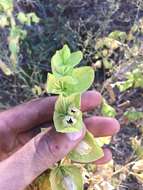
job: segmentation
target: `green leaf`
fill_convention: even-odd
[[[32,13],[30,13],[26,14],[29,19],[31,19],[31,22],[36,23],[36,24],[39,23],[40,19],[33,11]]]
[[[59,77],[62,76],[67,75],[71,72],[72,68],[68,66],[68,67],[65,65],[68,58],[70,57],[71,53],[69,47],[66,45],[64,45],[62,49],[57,51],[56,52],[53,56],[51,60],[51,63],[52,71],[54,75]]]
[[[62,59],[64,64],[67,64],[67,61],[71,54],[70,50],[68,46],[69,45],[64,45],[60,52]]]
[[[100,147],[103,147],[106,143],[106,145],[110,143],[111,141],[111,136],[109,137],[110,136],[106,137],[98,137],[96,140]]]
[[[106,70],[107,69],[111,69],[113,66],[112,62],[105,58],[103,60],[103,64]]]
[[[122,92],[132,87],[135,88],[141,87],[142,89],[143,85],[143,81],[142,83],[143,79],[143,75],[142,66],[141,68],[139,67],[135,69],[131,72],[126,73],[126,76],[127,80],[125,81],[117,82],[115,83],[117,87],[118,87],[121,92]]]
[[[76,51],[78,52],[71,53],[69,47],[66,45],[64,45],[63,48],[57,51],[56,52],[53,56],[51,60],[51,63],[52,71],[55,76],[59,77],[67,75],[71,75],[73,68],[75,65],[79,64],[79,63],[81,60],[83,56],[81,51]]]
[[[74,87],[76,84],[76,82],[71,76],[67,76],[59,78],[55,77],[55,75],[48,73],[47,83],[46,88],[46,90],[48,93],[59,94],[66,96],[70,95],[74,93],[75,93]]]
[[[73,67],[79,64],[82,59],[83,59],[83,55],[81,51],[77,51],[77,52],[72,53],[66,62],[66,64]]]
[[[66,166],[61,166],[54,168],[51,172],[50,177],[50,181],[52,190],[83,190],[83,182],[82,177],[80,171],[76,166],[70,165],[64,165]]]
[[[62,65],[63,61],[61,56],[60,51],[56,51],[56,52],[53,57],[52,56],[51,63],[52,71],[55,76],[62,76],[64,73],[64,67],[62,67]]]
[[[16,26],[14,28],[13,26],[10,30],[10,34],[8,39],[9,43],[9,47],[11,54],[10,58],[11,58],[12,63],[15,64],[17,63],[18,54],[20,50],[20,41],[22,38],[23,40],[27,33],[26,32],[26,31],[21,29],[20,27]]]
[[[4,11],[4,12],[9,13],[11,13],[13,10],[13,0],[0,0],[0,5]]]
[[[116,82],[116,86],[119,88],[120,92],[124,92],[125,91],[133,86],[133,82],[135,81],[131,80],[128,80],[126,81]]]
[[[124,114],[125,117],[131,122],[138,120],[143,119],[143,112],[139,111],[137,111],[133,109],[133,110],[126,111]]]
[[[61,94],[65,96],[71,95],[77,93],[82,93],[88,89],[91,85],[94,79],[94,70],[90,67],[86,67],[85,65],[85,67],[74,69],[72,73],[71,72],[71,76],[57,77],[56,76],[49,73],[48,76],[46,88],[47,92],[55,94]]]
[[[52,71],[55,76],[60,77],[67,75],[70,75],[73,69],[72,67],[66,66],[64,65],[64,61],[62,55],[61,57],[61,53],[60,51],[56,51],[56,54],[53,56],[51,61]]]
[[[127,35],[126,32],[118,31],[120,30],[116,30],[112,32],[111,32],[108,37],[119,41],[123,42],[127,39]]]
[[[5,15],[0,15],[0,27],[4,28],[5,27],[9,25],[9,21],[7,16]]]
[[[105,101],[107,100],[103,100],[101,111],[101,112],[103,116],[114,117],[116,116],[116,110]]]
[[[22,24],[26,23],[27,19],[26,14],[22,12],[19,12],[17,16],[17,18]]]
[[[139,25],[138,24],[134,24],[131,28],[131,32],[134,33],[138,31],[139,27]]]
[[[19,44],[19,43],[18,39],[10,39],[9,42],[9,48],[12,54],[17,55],[18,54],[20,49]]]
[[[16,27],[12,27],[10,31],[10,40],[11,38],[14,39],[12,38],[17,39],[17,38],[24,39],[25,38],[27,34],[26,30],[22,30],[19,26],[14,26]]]
[[[80,109],[80,105],[81,101],[80,94],[74,94],[76,95],[72,95],[67,97],[59,96],[58,100],[57,101],[56,100],[55,111],[59,112],[58,111],[62,109],[63,110],[64,108],[64,112],[68,112],[67,111],[70,105],[71,107],[71,105],[77,108],[78,109]]]
[[[0,60],[0,68],[3,72],[5,75],[9,76],[13,74],[13,73],[9,67],[3,62]]]
[[[134,86],[135,88],[139,87],[143,88],[143,72],[142,68],[138,68],[134,69],[132,73],[134,80]]]
[[[77,82],[77,83],[74,87],[74,92],[78,93],[82,93],[88,89],[89,89],[89,88],[92,84],[94,80],[94,71],[91,67],[85,66],[86,67],[77,68],[73,70],[72,76]]]
[[[104,156],[103,150],[102,149],[98,144],[96,140],[91,133],[87,131],[85,136],[84,138],[73,151],[70,152],[69,155],[68,155],[71,160],[82,163],[87,163],[95,161],[99,159]]]
[[[67,97],[59,96],[57,102],[56,100],[54,115],[54,123],[56,130],[56,131],[64,133],[76,132],[80,131],[83,126],[82,116],[82,112],[80,110],[80,94],[76,94],[76,95],[69,96]]]
[[[37,18],[37,15],[34,13],[26,13],[28,14],[22,12],[18,13],[17,18],[22,24],[24,24],[31,25],[33,21],[33,23],[39,23],[40,20],[38,16]]]
[[[113,50],[118,48],[119,46],[119,42],[118,41],[108,37],[103,37],[105,38],[101,38],[97,41],[96,46],[97,49],[103,48],[107,47],[105,48],[109,48]]]
[[[135,139],[137,138],[132,138],[131,141],[132,148],[137,156],[139,158],[143,158],[143,147],[140,140]]]

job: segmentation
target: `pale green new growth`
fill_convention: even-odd
[[[48,73],[47,87],[46,88],[47,92],[54,94],[62,94],[63,96],[67,96],[73,93],[74,91],[73,89],[76,83],[76,81],[70,76],[66,76],[58,78],[54,75],[50,73]]]
[[[94,72],[92,68],[90,67],[85,66],[85,67],[73,69],[73,70],[69,75],[58,77],[53,74],[48,73],[47,88],[46,86],[47,92],[55,94],[61,94],[65,96],[67,96],[78,93],[81,93],[87,90],[91,85],[94,79]]]
[[[67,45],[63,45],[65,46],[60,50],[56,51],[55,55],[52,57],[51,64],[53,74],[58,77],[68,75],[70,75],[73,69],[73,67],[79,64],[83,57],[82,52],[80,51],[76,51],[78,52],[71,53],[69,47]]]
[[[51,60],[53,74],[49,73],[48,72],[48,77],[46,89],[48,93],[58,94],[60,95],[57,101],[55,106],[54,119],[54,124],[57,131],[62,133],[69,132],[75,132],[79,131],[83,127],[82,114],[80,111],[80,94],[87,90],[91,85],[94,79],[94,72],[92,68],[87,66],[79,68],[74,68],[75,65],[79,64],[82,58],[83,57],[82,52],[79,51],[72,53],[67,45],[66,45],[60,50],[56,51],[55,55],[52,58],[52,62]],[[74,116],[73,113],[69,113],[69,108],[75,108],[79,110]]]
[[[80,94],[78,94],[76,95],[67,97],[59,96],[58,100],[57,101],[55,106],[54,117],[54,123],[56,130],[56,131],[64,133],[75,132],[80,131],[83,126],[82,116],[82,112],[78,109],[80,109]],[[71,112],[69,112],[69,109],[73,109],[71,108],[78,110],[75,114],[75,115]]]

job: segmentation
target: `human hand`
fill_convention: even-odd
[[[85,132],[84,130],[78,133],[70,134],[65,134],[57,133],[52,125],[52,121],[55,101],[56,101],[56,97],[49,97],[32,101],[0,113],[0,173],[4,173],[0,178],[0,189],[15,190],[22,190],[29,184],[39,175],[48,168],[68,154],[79,142],[83,139]],[[85,126],[95,137],[110,136],[114,134],[119,131],[119,124],[116,119],[96,116],[92,116],[92,117],[84,119]],[[93,91],[89,91],[84,93],[82,97],[81,106],[81,111],[90,111],[100,104],[102,100],[101,95],[97,92]],[[109,161],[112,157],[110,150],[104,148],[104,157],[94,163],[98,164],[103,164]],[[40,127],[50,127],[48,131],[40,134]]]

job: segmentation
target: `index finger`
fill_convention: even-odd
[[[57,97],[55,96],[51,97],[43,98],[35,100],[29,102],[15,107],[0,113],[0,126],[2,126],[8,129],[14,130],[17,132],[23,132],[28,130],[43,123],[52,121],[53,115],[54,107]],[[93,109],[97,106],[100,105],[102,99],[100,93],[95,91],[87,91],[82,95],[81,102],[81,110],[84,111],[89,111]]]

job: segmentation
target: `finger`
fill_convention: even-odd
[[[86,118],[84,121],[85,125],[90,132],[96,137],[100,137],[111,136],[117,133],[120,129],[120,125],[117,120],[113,118],[97,116],[92,116],[94,117]]]
[[[8,174],[7,178],[18,179],[19,175],[21,180],[18,181],[19,185],[20,185],[20,189],[23,189],[33,181],[33,180],[47,169],[51,167],[57,162],[61,160],[63,158],[81,141],[84,136],[85,132],[85,128],[84,130],[77,133],[67,134],[63,134],[55,132],[52,128],[48,133],[42,133],[37,136],[30,141],[22,148],[11,157],[14,163],[12,165],[16,167],[15,172]],[[12,183],[14,184],[16,180]]]
[[[112,160],[112,154],[110,150],[111,149],[106,148],[102,151],[104,151],[104,156],[103,157],[96,161],[95,160],[95,164],[100,165],[101,164],[105,164],[110,161]]]
[[[17,138],[20,145],[21,143],[22,147],[24,145],[37,135],[43,131],[43,132],[46,131],[48,132],[49,131],[53,128],[55,127],[51,125],[53,124],[51,124],[48,123],[41,126],[43,127],[41,128],[41,127],[31,129],[30,131],[27,131],[19,134]],[[42,129],[43,129],[44,130],[40,130]]]
[[[83,112],[86,111],[90,111],[94,109],[95,107],[99,106],[102,102],[102,97],[100,93],[94,90],[90,91],[88,91],[82,95],[81,100],[81,109]]]
[[[106,117],[92,116],[93,117],[86,118],[84,121],[86,128],[96,137],[100,137],[111,136],[115,134],[120,130],[120,126],[117,120],[115,119]],[[27,139],[26,142],[30,140],[40,132],[35,128],[27,132],[23,133],[22,132],[22,137],[24,136],[27,137],[23,139]],[[54,126],[53,125],[49,123],[44,123],[46,124],[42,125],[42,128],[47,128],[52,126],[54,129]]]
[[[41,132],[41,129],[39,128],[33,128],[32,130],[21,133],[17,136],[18,143],[22,146],[24,145],[37,135]]]
[[[51,121],[53,116],[54,107],[56,99],[56,97],[47,97],[49,98],[44,98],[32,101],[28,103],[21,105],[9,110],[0,113],[0,126],[2,126],[2,125],[7,129],[12,129],[16,131],[17,132],[22,132],[30,129],[43,123]],[[82,95],[81,102],[81,107],[82,111],[87,111],[91,110],[97,106],[101,103],[101,94],[95,91],[88,91]]]
[[[120,130],[120,126],[117,120],[113,118],[105,117],[95,116],[94,116],[84,119],[84,122],[87,129],[96,137],[100,137],[111,136],[115,134]],[[21,134],[27,136],[28,141],[29,140],[33,138],[33,137],[37,135],[38,134],[34,132],[38,132],[35,128],[27,132]],[[46,128],[50,127],[49,126],[54,128],[53,124],[47,123],[44,124],[39,127]]]

